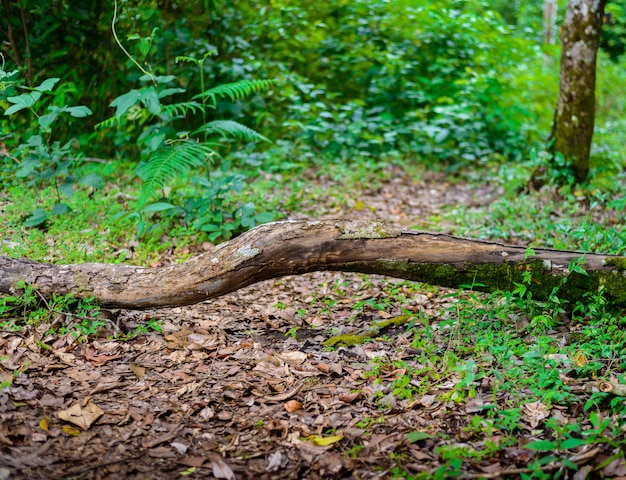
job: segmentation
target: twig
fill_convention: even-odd
[[[273,396],[259,396],[266,401],[270,401],[279,402],[286,400],[294,396],[299,393],[303,386],[303,384],[301,383],[293,389],[285,393]]]
[[[15,39],[13,35],[13,30],[11,22],[11,14],[9,0],[3,0],[2,2],[4,8],[8,26],[7,35],[10,45],[12,53],[6,52],[15,63],[17,67],[20,67],[22,64],[21,60]]]
[[[30,46],[28,30],[27,26],[26,21],[25,13],[22,0],[19,0],[20,13],[23,30],[26,49],[27,73],[27,77],[28,83],[32,88],[32,62]]]

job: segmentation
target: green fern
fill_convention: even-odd
[[[204,165],[206,158],[216,154],[209,145],[188,140],[183,140],[166,144],[152,153],[141,171],[142,185],[138,200],[138,207],[141,208],[145,203],[157,190],[162,189],[174,178],[178,175],[182,175],[192,168]]]
[[[192,133],[194,135],[200,133],[204,133],[207,135],[217,133],[224,137],[231,136],[241,140],[249,141],[260,140],[272,143],[271,141],[256,131],[238,122],[230,120],[216,120],[207,123]]]
[[[193,101],[187,102],[181,102],[173,104],[167,105],[163,105],[162,115],[164,114],[171,118],[179,116],[182,117],[186,116],[190,112],[193,114],[203,111],[203,107],[200,103]]]
[[[239,100],[259,91],[270,87],[276,82],[273,80],[263,80],[244,80],[217,86],[193,97],[193,99],[204,99],[209,98],[212,102],[214,107],[217,97],[222,98],[226,97],[232,101]]]
[[[117,125],[120,123],[120,119],[118,117],[114,116],[104,120],[101,122],[97,123],[93,128],[97,131],[112,127]]]

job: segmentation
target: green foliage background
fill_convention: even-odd
[[[387,162],[421,163],[430,168],[457,171],[492,163],[525,162],[533,151],[541,150],[549,132],[558,88],[558,46],[541,45],[542,2],[456,0],[412,1],[327,0],[313,3],[301,0],[269,0],[261,3],[238,0],[206,0],[202,2],[119,1],[114,24],[129,58],[117,44],[111,27],[115,5],[95,1],[46,0],[7,4],[0,105],[8,110],[12,99],[54,77],[60,80],[33,106],[0,118],[0,140],[9,154],[0,158],[4,185],[54,185],[58,201],[51,207],[41,201],[25,222],[34,227],[70,210],[63,198],[82,186],[98,189],[111,179],[119,186],[135,177],[144,182],[137,202],[116,215],[137,220],[143,233],[145,218],[172,221],[208,233],[214,241],[277,216],[237,198],[240,174],[249,181],[263,172],[299,172],[317,164],[381,165]],[[609,2],[610,21],[605,28],[600,65],[595,176],[611,175],[623,166],[624,96],[613,93],[626,82],[624,64],[624,1]],[[101,169],[80,158],[102,159]],[[209,212],[197,210],[202,203],[214,203]],[[94,113],[75,117],[77,107]],[[185,140],[201,142],[196,148]],[[561,16],[566,2],[560,1]]]

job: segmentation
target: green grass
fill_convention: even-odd
[[[610,186],[606,175],[600,175],[591,180],[589,184],[581,187],[559,186],[552,184],[545,185],[538,190],[528,190],[526,182],[536,161],[527,164],[514,166],[504,165],[496,172],[486,176],[486,182],[493,182],[501,187],[503,195],[492,203],[482,208],[459,206],[451,206],[442,218],[454,224],[453,233],[464,236],[485,239],[495,239],[509,242],[561,249],[571,249],[591,252],[621,254],[626,248],[626,225],[623,221],[626,204],[626,174],[612,172]]]
[[[554,478],[554,470],[578,468],[570,459],[590,445],[604,447],[622,459],[626,450],[626,402],[620,393],[593,393],[583,387],[605,381],[626,385],[626,316],[599,295],[568,306],[555,301],[551,303],[534,302],[509,293],[479,294],[461,290],[448,297],[452,302],[430,318],[418,317],[403,335],[418,353],[403,360],[393,359],[393,355],[373,358],[363,379],[377,392],[373,397],[381,414],[380,423],[384,424],[384,412],[391,412],[390,397],[401,407],[438,390],[437,401],[448,402],[450,412],[464,411],[464,405],[481,398],[477,412],[466,416],[454,414],[457,434],[451,437],[446,434],[445,422],[427,432],[419,430],[406,435],[408,443],[421,442],[423,448],[434,449],[443,465],[439,471],[413,476],[402,468],[403,456],[395,454],[394,461],[397,465],[391,478],[446,478],[462,471],[464,464],[488,466],[505,460],[507,450],[520,448],[520,434],[529,439],[521,448],[532,458],[525,478]],[[410,308],[410,298],[405,295],[409,282],[386,281],[380,296],[391,309]],[[529,403],[550,413],[533,428],[529,426]],[[385,349],[392,352],[397,339],[376,338],[376,350]],[[377,423],[370,419],[361,421],[359,428],[375,432]],[[354,455],[360,448],[353,446],[346,455]],[[352,302],[353,311],[360,312],[359,302]]]

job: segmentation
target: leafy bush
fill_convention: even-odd
[[[161,8],[156,2],[123,2],[117,12],[116,25],[121,32],[131,32],[123,42],[134,61],[156,78],[168,78],[175,67],[179,85],[193,96],[204,92],[203,77],[218,85],[256,78],[281,78],[281,89],[268,99],[255,93],[232,103],[228,97],[216,98],[214,107],[202,120],[233,119],[252,126],[264,136],[290,143],[291,151],[267,145],[275,163],[297,154],[305,158],[319,158],[320,151],[333,160],[385,154],[423,157],[455,163],[473,161],[495,153],[516,159],[525,148],[525,126],[535,120],[511,100],[510,92],[513,68],[530,54],[526,42],[515,37],[500,16],[481,3],[446,0],[405,2],[328,0],[316,2],[274,0],[263,7],[243,0],[227,2],[177,2]],[[71,35],[77,45],[88,45],[97,55],[88,60],[68,49],[66,60],[80,66],[91,83],[74,74],[64,82],[73,87],[73,96],[94,107],[96,120],[103,119],[106,104],[124,92],[131,92],[140,78],[128,57],[125,62],[107,34],[89,39],[84,32],[109,30],[109,19],[100,5],[91,14],[82,9],[71,17],[77,25]],[[97,137],[101,157],[117,152],[136,153],[130,125],[115,131],[100,130],[95,136],[82,133],[80,141],[84,146]],[[29,8],[27,30],[56,46],[59,41],[54,32],[68,32],[63,15],[41,16],[43,6]],[[34,73],[48,68],[61,71],[57,59],[44,51],[38,39],[31,46]],[[199,64],[174,65],[176,57],[203,59]],[[220,53],[217,61],[202,56],[215,49]],[[26,48],[19,38],[11,51]],[[18,31],[18,11],[11,20]]]
[[[47,79],[34,88],[29,88],[10,80],[16,72],[7,73],[0,69],[0,77],[9,79],[2,92],[10,106],[4,111],[5,117],[27,112],[30,113],[29,118],[37,120],[32,122],[34,131],[27,140],[17,146],[13,155],[4,157],[13,161],[14,174],[17,179],[28,179],[28,186],[36,186],[50,182],[56,187],[57,201],[51,211],[46,211],[40,208],[35,210],[25,222],[25,226],[36,226],[45,222],[51,214],[65,214],[71,209],[62,199],[72,197],[76,183],[96,188],[101,187],[102,181],[98,175],[90,174],[77,177],[73,175],[71,169],[77,165],[80,157],[71,141],[62,144],[56,137],[53,127],[57,120],[65,116],[76,118],[83,118],[92,114],[91,110],[85,106],[74,106],[50,104],[43,108],[47,95],[52,97],[51,92],[60,79],[56,78]],[[27,90],[19,95],[11,95],[6,92],[17,90]]]

